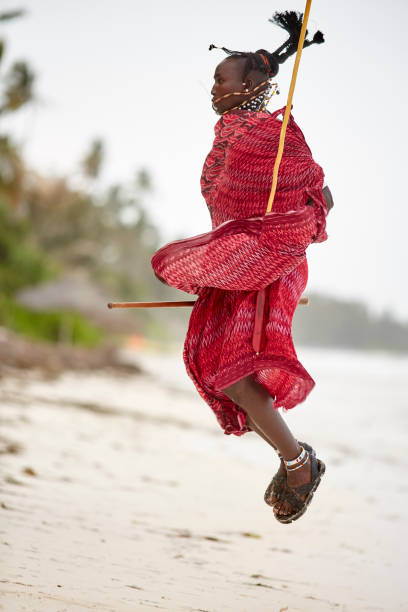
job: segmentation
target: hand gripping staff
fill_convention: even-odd
[[[272,184],[271,190],[265,214],[271,213],[277,186],[279,168],[283,153],[286,131],[292,106],[293,97],[306,31],[310,10],[312,0],[307,0],[293,69],[290,86],[281,129],[278,150],[274,166]],[[183,301],[134,302],[109,302],[107,305],[109,309],[124,308],[153,308],[176,307],[189,307],[194,306],[196,300],[185,300]],[[265,300],[265,289],[260,289],[257,294],[254,330],[252,344],[256,353],[259,354],[262,336]],[[308,304],[308,298],[304,296],[299,300],[299,304]]]

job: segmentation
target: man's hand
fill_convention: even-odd
[[[325,186],[322,191],[322,193],[326,202],[328,208],[330,211],[334,204],[332,195],[330,190],[328,186]]]

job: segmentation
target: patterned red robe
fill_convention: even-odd
[[[291,116],[288,127],[272,213],[265,214],[271,187],[273,168],[278,148],[281,121],[277,118],[285,111],[281,109],[273,114],[239,110],[222,116],[215,126],[214,146],[205,160],[201,181],[202,192],[210,212],[213,230],[206,234],[168,244],[154,254],[151,264],[157,276],[171,286],[198,295],[191,317],[184,348],[185,365],[200,394],[213,410],[225,433],[240,435],[250,430],[246,423],[246,414],[223,393],[223,389],[250,374],[275,398],[274,406],[289,409],[303,401],[314,386],[313,380],[297,359],[291,335],[292,317],[307,281],[306,247],[312,242],[326,240],[325,221],[328,210],[322,192],[324,175],[320,166],[315,163],[301,131]],[[257,356],[252,346],[257,292],[264,287],[266,295],[262,349]]]

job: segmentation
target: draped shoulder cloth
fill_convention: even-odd
[[[325,220],[328,210],[322,192],[324,175],[322,169],[314,160],[302,132],[291,116],[289,122],[273,211],[265,215],[272,179],[273,167],[277,152],[281,122],[278,118],[285,110],[281,109],[272,114],[241,111],[224,115],[216,124],[214,145],[205,162],[201,181],[202,191],[211,215],[213,228],[211,232],[168,244],[155,253],[152,259],[152,265],[156,275],[167,284],[190,293],[198,293],[202,287],[211,287],[226,290],[251,291],[266,287],[295,268],[304,259],[307,246],[313,242],[320,242],[326,239]]]

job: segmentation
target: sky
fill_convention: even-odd
[[[46,174],[73,175],[78,169],[78,165],[93,138],[102,138],[108,152],[101,179],[103,185],[130,180],[141,167],[149,169],[156,189],[149,203],[150,216],[159,227],[164,242],[210,230],[209,215],[200,192],[199,180],[204,159],[211,147],[217,117],[211,109],[210,92],[215,66],[225,57],[222,51],[207,51],[210,43],[239,50],[276,49],[285,39],[285,32],[268,22],[275,10],[304,10],[304,2],[189,0],[142,2],[134,0],[2,0],[1,10],[23,7],[28,11],[26,17],[4,25],[1,35],[7,42],[6,66],[17,59],[26,59],[35,71],[37,103],[4,121],[2,129],[11,130],[22,146],[30,166]],[[374,313],[390,312],[402,320],[408,321],[407,228],[408,224],[407,185],[407,55],[404,26],[408,21],[408,2],[401,0],[386,3],[375,0],[344,0],[340,3],[327,0],[313,0],[308,30],[322,29],[327,43],[304,49],[293,102],[293,114],[304,133],[316,161],[322,165],[336,204],[328,219],[329,241],[309,248],[309,291],[319,291],[339,298],[363,300]],[[294,58],[282,65],[277,78],[282,95],[272,98],[269,108],[273,111],[285,105]]]

